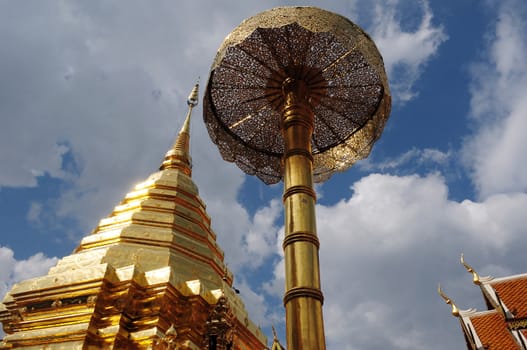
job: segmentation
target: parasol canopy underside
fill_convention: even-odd
[[[355,162],[366,157],[381,133],[390,110],[390,95],[379,52],[366,52],[376,47],[367,35],[349,21],[345,20],[356,35],[344,36],[348,39],[343,43],[342,33],[336,35],[331,31],[313,31],[301,25],[292,18],[292,22],[275,27],[255,27],[252,32],[236,44],[225,46],[218,54],[219,59],[212,68],[204,100],[204,118],[210,135],[225,160],[234,162],[246,173],[257,176],[266,183],[276,183],[282,179],[281,159],[285,148],[281,132],[282,109],[284,104],[282,84],[288,77],[304,81],[308,89],[308,102],[314,113],[314,129],[312,137],[313,173],[315,182],[325,181],[333,172],[346,170]],[[316,8],[325,15],[336,16],[341,26],[343,17]],[[291,8],[279,8],[270,11],[282,10],[286,11]]]

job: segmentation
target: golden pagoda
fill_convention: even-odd
[[[198,189],[191,177],[191,159],[189,153],[189,126],[191,113],[198,100],[197,83],[187,101],[189,108],[186,119],[174,145],[166,154],[159,171],[152,174],[144,181],[135,186],[109,216],[101,220],[93,232],[84,238],[72,254],[63,258],[44,276],[23,281],[13,286],[0,305],[0,318],[6,335],[0,343],[0,349],[161,349],[258,350],[266,348],[267,340],[258,327],[249,319],[243,303],[232,287],[233,276],[224,263],[224,255],[217,243],[205,205],[198,195]]]
[[[469,265],[465,261],[461,254],[461,262],[473,278],[473,283],[479,286],[488,310],[484,311],[476,311],[475,309],[461,310],[439,289],[440,294],[446,302],[452,306],[452,314],[459,319],[468,350],[504,350],[527,349],[527,274],[514,275],[500,278],[482,277]]]

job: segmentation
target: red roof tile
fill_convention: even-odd
[[[489,312],[486,312],[482,314],[477,314],[469,318],[470,319],[475,329],[476,333],[484,347],[488,346],[484,349],[493,350],[515,350],[520,349],[518,345],[509,331],[503,315],[497,311],[493,311]]]
[[[515,318],[527,318],[527,276],[521,276],[523,277],[493,282],[489,283],[497,293],[502,302],[511,312]]]

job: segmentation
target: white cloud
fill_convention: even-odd
[[[418,149],[414,147],[408,151],[392,159],[384,160],[380,162],[376,162],[370,158],[367,159],[358,163],[358,166],[365,171],[384,171],[404,168],[407,169],[413,166],[433,165],[446,166],[452,157],[451,151],[445,152],[435,149],[428,148],[422,149]]]
[[[462,338],[447,339],[452,325],[458,326],[454,319],[450,319],[447,307],[438,308],[435,287],[438,281],[451,282],[464,272],[458,261],[458,254],[462,251],[483,261],[509,253],[516,244],[523,244],[523,228],[527,223],[521,213],[527,209],[527,196],[523,194],[492,197],[481,203],[466,201],[460,203],[448,200],[446,184],[436,174],[421,178],[416,176],[402,177],[371,175],[354,184],[354,196],[332,207],[319,207],[319,231],[324,238],[321,243],[322,273],[327,303],[326,319],[330,325],[339,322],[352,325],[351,330],[330,341],[331,347],[347,349],[377,349],[373,338],[380,337],[385,347],[396,349],[432,349],[457,348],[452,344],[461,344]],[[347,305],[349,309],[343,320],[334,319],[331,310]],[[369,324],[366,311],[361,308],[365,303],[371,306],[371,311],[376,315],[375,322]],[[460,285],[469,284],[468,276],[462,281],[451,284],[449,292],[457,292]],[[476,295],[466,299],[469,307],[480,302],[480,297]],[[436,325],[452,322],[444,328],[432,330],[430,324]],[[429,339],[443,339],[435,344],[430,344]],[[382,335],[378,334],[378,328],[383,329]],[[438,338],[435,332],[444,334]],[[356,306],[353,300],[361,301]]]
[[[0,86],[0,115],[9,116],[0,130],[0,148],[10,152],[0,152],[4,171],[0,176],[0,186],[22,187],[36,185],[38,177],[44,174],[67,181],[53,197],[40,203],[39,216],[50,222],[76,220],[80,226],[71,232],[71,240],[75,242],[95,226],[99,218],[107,214],[132,187],[134,182],[143,179],[159,165],[164,152],[172,142],[186,112],[185,99],[197,77],[201,76],[203,90],[211,60],[224,37],[246,17],[276,5],[279,1],[263,3],[226,1],[220,6],[211,6],[207,0],[174,5],[171,1],[160,1],[155,9],[136,0],[124,7],[115,3],[79,2],[41,4],[29,11],[22,5],[5,4],[1,23],[7,29],[0,32],[5,49],[1,54],[0,74],[13,84]],[[200,120],[201,106],[197,106],[192,127],[191,150],[195,165],[194,178],[214,219],[232,215],[231,208],[240,214],[242,223],[249,225],[235,195],[245,180],[240,170],[222,160]],[[425,34],[403,32],[396,18],[396,4],[390,4],[385,15],[403,42],[417,42],[424,45],[441,31],[430,23],[430,11],[424,6],[423,24],[417,29]],[[421,66],[426,54],[413,60],[386,47],[389,68],[400,63]],[[333,2],[327,4],[333,11],[347,13],[355,8],[355,2]],[[215,219],[213,225],[220,235],[228,236],[233,225],[221,224]],[[380,26],[377,31],[379,38],[387,43],[395,38]],[[28,12],[39,13],[38,17],[26,18]],[[227,247],[228,253],[239,254]],[[210,169],[215,169],[214,176],[210,176]]]
[[[243,18],[273,4],[240,3],[226,0],[221,6],[211,7],[208,0],[174,4],[170,1],[160,1],[155,8],[134,0],[124,6],[116,3],[80,2],[33,4],[30,11],[21,4],[2,4],[0,38],[2,42],[0,73],[5,83],[0,86],[0,113],[3,117],[0,144],[0,158],[4,168],[0,176],[0,186],[23,187],[36,186],[38,177],[44,174],[68,181],[52,199],[42,203],[42,215],[78,220],[81,229],[76,231],[74,239],[78,239],[96,224],[97,220],[111,209],[132,186],[157,168],[165,151],[171,144],[186,112],[185,98],[198,77],[202,76],[202,92],[212,58],[223,39]],[[196,164],[207,164],[201,169],[218,169],[214,177],[196,172],[196,179],[206,199],[219,200],[219,193],[227,190],[236,192],[243,182],[242,173],[222,161],[200,122],[201,108],[196,108],[193,125],[192,152]]]
[[[524,254],[517,247],[527,243],[523,228],[527,226],[527,218],[523,214],[527,209],[527,193],[491,196],[482,202],[465,201],[459,202],[448,199],[448,187],[441,175],[433,174],[423,177],[414,175],[401,177],[388,175],[372,174],[353,184],[353,195],[332,206],[317,205],[318,232],[321,243],[320,251],[322,288],[325,295],[324,315],[326,326],[328,348],[363,350],[384,348],[397,349],[433,349],[458,348],[464,345],[457,323],[436,292],[437,283],[442,282],[448,294],[454,298],[460,307],[483,307],[478,287],[471,285],[470,277],[459,263],[459,253],[464,252],[467,260],[483,275],[493,273],[521,273],[521,265],[512,269],[514,259],[521,261]],[[283,266],[276,266],[275,281],[264,284],[264,291],[273,295],[283,293]],[[442,339],[434,343],[429,339]]]
[[[247,269],[246,273],[258,268],[270,257],[274,255],[278,237],[278,227],[276,223],[281,214],[282,208],[281,203],[277,200],[272,200],[267,206],[259,208],[252,217],[243,206],[237,203],[226,208],[224,202],[212,201],[212,205],[208,204],[208,212],[213,218],[212,223],[216,228],[216,232],[221,232],[224,234],[218,235],[218,241],[220,245],[225,251],[225,258],[232,270],[236,273],[243,273],[242,269]],[[235,218],[235,220],[225,219],[225,218]],[[225,216],[227,209],[229,213]]]
[[[269,308],[270,304],[266,302],[265,296],[264,294],[255,292],[248,283],[242,281],[240,284],[236,284],[236,288],[238,288],[241,296],[245,304],[245,306],[252,321],[257,325],[261,327],[269,327],[274,324],[283,322],[283,314],[279,311],[272,311],[277,308]]]
[[[261,208],[255,213],[252,226],[249,230],[245,237],[245,245],[250,258],[249,264],[255,266],[259,266],[263,260],[274,253],[277,240],[278,227],[276,225],[276,220],[280,217],[282,210],[282,203],[277,199],[271,201],[268,207]]]
[[[499,5],[497,20],[494,32],[488,45],[489,53],[486,61],[473,66],[473,85],[471,91],[471,113],[474,117],[473,121],[476,125],[476,131],[464,144],[464,158],[472,173],[472,179],[482,199],[492,194],[527,190],[527,164],[524,160],[524,151],[527,147],[527,139],[523,133],[527,128],[527,101],[524,97],[527,93],[527,38],[524,34],[527,30],[526,14],[527,7],[522,1],[505,1]]]
[[[273,280],[262,282],[262,288],[268,295],[281,298],[283,296],[285,288],[285,262],[283,258],[283,252],[281,244],[277,247],[277,253],[281,255],[281,259],[274,265],[273,272]],[[283,241],[283,234],[281,240],[280,238],[280,243]]]
[[[433,56],[437,54],[438,48],[448,38],[442,25],[435,25],[432,21],[433,15],[427,1],[418,1],[422,8],[422,17],[415,31],[408,31],[403,29],[398,11],[400,0],[378,0],[374,2],[373,21],[371,34],[383,57],[388,75],[390,79],[392,94],[396,102],[403,103],[408,101],[416,96],[418,92],[413,90],[413,86],[420,76],[424,67]]]

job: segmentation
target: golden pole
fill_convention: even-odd
[[[284,302],[286,313],[287,350],[325,350],[325,343],[322,309],[323,297],[320,286],[319,245],[316,230],[314,181],[324,181],[335,172],[345,170],[358,160],[367,157],[374,143],[379,137],[389,115],[391,98],[382,58],[369,36],[357,26],[342,16],[315,7],[279,7],[256,15],[242,22],[222,43],[212,66],[207,90],[204,100],[204,118],[210,135],[225,160],[236,163],[246,174],[255,175],[267,184],[284,181],[285,236],[283,244],[286,274]],[[283,147],[277,139],[277,122],[283,137]]]
[[[314,115],[307,99],[309,95],[307,86],[303,81],[289,78],[284,81],[282,88],[285,102],[282,112],[282,123],[281,130],[283,134],[285,149],[283,158],[284,166],[284,191],[283,198],[285,213],[285,236],[283,244],[286,272],[286,282],[284,300],[286,311],[286,333],[288,350],[325,350],[325,343],[322,311],[323,297],[320,286],[319,259],[318,253],[319,243],[316,232],[315,206],[316,196],[313,186],[311,139],[314,127]]]

